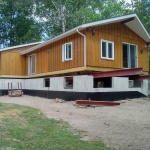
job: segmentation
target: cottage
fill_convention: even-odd
[[[51,98],[63,98],[67,100],[82,99],[84,98],[108,100],[116,100],[124,98],[140,97],[148,94],[148,80],[150,77],[147,75],[149,70],[148,61],[148,47],[150,44],[150,37],[142,24],[136,14],[129,15],[105,20],[90,23],[79,26],[48,41],[41,43],[37,43],[37,46],[27,47],[23,47],[23,49],[17,49],[17,57],[10,54],[15,50],[13,49],[5,51],[8,59],[3,56],[4,50],[0,50],[0,66],[1,80],[0,78],[1,93],[6,93],[7,83],[13,81],[22,82],[24,91],[27,94],[41,96]]]

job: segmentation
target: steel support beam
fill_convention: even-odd
[[[130,80],[150,80],[150,75],[145,75],[141,76],[132,76],[131,75]]]
[[[125,69],[112,71],[104,72],[94,73],[91,75],[95,78],[99,78],[110,77],[125,76],[137,75],[141,75],[142,73],[142,68],[135,68],[131,69]]]
[[[76,100],[76,105],[89,106],[93,105],[96,106],[117,106],[121,104],[118,102],[102,101],[94,101],[90,100],[92,101],[86,100]]]

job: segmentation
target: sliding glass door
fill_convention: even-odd
[[[137,46],[136,45],[123,43],[123,68],[137,68],[138,67],[137,64]]]

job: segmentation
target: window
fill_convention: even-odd
[[[45,78],[44,81],[44,87],[50,87],[50,78]]]
[[[62,49],[62,61],[65,61],[72,60],[72,42],[68,43],[63,44]]]
[[[114,42],[103,40],[101,40],[101,58],[110,59],[110,60],[114,60]]]
[[[112,78],[111,77],[107,77],[105,78],[95,78],[93,79],[94,83],[93,81],[93,87],[96,88],[111,88],[112,86]]]
[[[28,56],[28,74],[35,74],[36,72],[36,58],[35,54],[33,55]]]
[[[137,68],[138,67],[137,58],[137,46],[133,44],[125,43],[123,43],[123,49],[122,47],[123,51],[123,68]]]
[[[73,89],[73,77],[65,77],[64,80],[65,81],[64,88],[67,89]]]

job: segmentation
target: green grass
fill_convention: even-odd
[[[53,119],[49,119],[44,116],[40,111],[32,108],[15,105],[9,104],[0,104],[0,149],[11,148],[13,149],[11,150],[109,150],[111,149],[107,147],[100,141],[84,141],[80,140],[81,134],[80,132],[77,132],[75,136],[72,131],[67,124],[61,121],[57,121]]]

